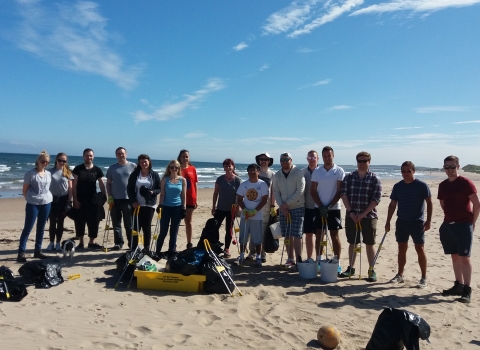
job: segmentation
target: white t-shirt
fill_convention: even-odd
[[[140,194],[140,188],[143,186],[150,188],[153,182],[152,176],[148,175],[144,177],[140,175],[137,177],[136,186],[137,191],[136,194],[136,199],[137,203],[141,206],[149,206],[155,208],[156,206],[147,205],[146,202],[145,198]]]
[[[241,183],[237,191],[237,195],[243,196],[243,202],[246,209],[255,209],[259,204],[262,200],[263,196],[269,196],[269,188],[267,184],[263,181],[259,179],[257,182],[253,183],[248,180]],[[254,216],[249,218],[249,220],[262,220],[263,218],[262,211],[260,210]],[[243,218],[243,212],[242,215]]]
[[[345,173],[343,169],[335,164],[330,170],[326,170],[323,165],[316,168],[312,175],[311,180],[313,182],[317,182],[317,192],[319,196],[321,202],[325,205],[329,205],[332,199],[334,198],[337,191],[337,181],[342,181],[345,175]],[[330,209],[341,209],[341,202],[340,200]],[[319,207],[316,204],[315,207]]]

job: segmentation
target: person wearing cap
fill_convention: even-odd
[[[265,238],[265,232],[270,219],[270,215],[276,215],[275,209],[275,201],[274,196],[272,190],[272,183],[273,177],[275,173],[268,168],[273,165],[274,159],[267,153],[269,152],[265,152],[260,154],[255,157],[256,162],[260,167],[259,179],[263,180],[268,185],[269,189],[269,197],[266,205],[262,208],[263,222],[263,241]],[[255,259],[255,247],[250,240],[250,248],[249,246],[250,253],[245,260]],[[262,262],[266,262],[266,254],[264,250],[264,246],[262,244],[262,249],[261,256]]]
[[[295,266],[294,255],[294,250],[297,262],[301,262],[301,257],[303,225],[305,210],[305,198],[304,194],[305,190],[305,179],[303,173],[299,168],[292,164],[292,155],[287,152],[280,155],[281,169],[275,175],[273,181],[273,190],[276,202],[279,206],[281,231],[283,236],[291,238],[290,243],[288,249],[288,258],[285,267],[289,268]],[[289,218],[288,227],[287,226],[287,217]]]
[[[243,266],[245,258],[244,254],[249,233],[251,236],[251,240],[255,246],[256,255],[255,266],[262,267],[261,254],[261,248],[263,237],[262,226],[263,216],[261,211],[267,202],[269,194],[269,187],[264,181],[259,179],[260,167],[253,163],[247,166],[248,179],[240,184],[237,191],[237,205],[242,211],[240,223],[240,235],[239,239],[240,245],[240,255],[237,260],[239,265]]]
[[[382,188],[380,180],[375,173],[370,171],[369,167],[371,159],[371,155],[367,152],[362,151],[356,155],[357,169],[351,173],[347,174],[342,182],[341,190],[340,194],[346,209],[345,229],[348,243],[349,243],[349,265],[345,272],[341,273],[338,277],[350,277],[356,274],[354,266],[356,257],[355,248],[359,245],[361,239],[366,246],[366,250],[369,266],[373,266],[375,254],[375,246],[376,229],[378,218],[376,207],[380,202],[382,194]],[[372,268],[369,272],[367,281],[372,282],[376,282],[377,278],[375,271]],[[362,232],[362,237],[357,233]],[[362,226],[358,230],[358,224]]]

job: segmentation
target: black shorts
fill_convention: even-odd
[[[197,208],[193,205],[186,205],[186,209],[194,209]]]
[[[403,243],[408,242],[410,235],[415,244],[424,244],[425,240],[424,221],[408,221],[400,219],[397,219],[396,224],[396,232],[395,230],[396,241],[399,243]]]
[[[470,257],[471,253],[472,244],[473,238],[473,225],[470,223],[456,223],[450,224],[444,222],[440,228],[440,240],[445,254],[458,254],[459,256],[463,256]]]
[[[375,245],[376,230],[377,224],[378,219],[364,218],[361,220],[362,232],[362,237],[357,236],[357,229],[355,223],[351,217],[347,215],[345,223],[345,230],[347,238],[347,242],[350,244],[360,243],[360,239],[362,238],[362,242],[367,245]]]
[[[333,209],[328,212],[327,222],[328,226],[328,230],[330,231],[334,230],[334,231],[344,228],[342,227],[341,210],[339,209]],[[317,215],[316,219],[315,220],[315,227],[318,231],[322,229],[322,220],[320,215]]]

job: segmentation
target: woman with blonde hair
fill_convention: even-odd
[[[64,229],[64,221],[66,214],[72,207],[72,188],[73,176],[68,164],[68,156],[64,153],[58,153],[56,157],[54,167],[48,170],[51,174],[51,178],[50,191],[53,197],[49,217],[50,222],[49,229],[50,242],[46,249],[48,251],[54,250],[59,251],[61,250],[61,241]],[[56,245],[54,245],[54,240],[56,240]]]
[[[187,184],[185,178],[181,176],[180,164],[176,159],[169,162],[164,175],[161,181],[161,190],[159,207],[162,211],[160,223],[160,233],[158,238],[156,250],[157,254],[161,253],[162,247],[170,225],[170,235],[169,246],[167,254],[169,256],[176,252],[176,245],[179,227],[181,220],[185,218],[187,210],[186,209],[186,194]]]
[[[24,176],[24,181],[22,193],[27,202],[25,211],[26,213],[24,227],[21,234],[17,259],[17,262],[26,262],[25,252],[29,235],[36,221],[37,221],[34,254],[34,258],[42,259],[47,258],[41,251],[45,225],[49,215],[52,199],[52,195],[50,191],[51,176],[50,172],[44,170],[49,165],[50,157],[44,149],[38,156],[35,163],[35,168],[26,172]]]

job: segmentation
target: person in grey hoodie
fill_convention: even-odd
[[[305,208],[305,180],[303,172],[292,163],[292,158],[291,154],[286,152],[280,155],[281,169],[274,175],[273,186],[274,198],[279,206],[281,231],[284,237],[290,237],[290,243],[288,247],[288,258],[285,267],[288,268],[295,266],[294,253],[295,252],[296,261],[301,263],[301,249]]]

